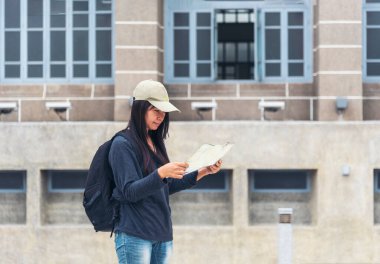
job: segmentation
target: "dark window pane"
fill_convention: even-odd
[[[174,66],[174,77],[189,77],[189,64],[183,64],[175,63]]]
[[[96,65],[96,77],[103,77],[105,78],[112,77],[112,65],[110,64],[100,64]]]
[[[42,31],[31,31],[29,32],[28,33],[28,61],[42,61],[43,59],[43,36]]]
[[[211,75],[211,64],[209,63],[198,63],[197,66],[197,76],[200,77],[210,77]]]
[[[88,14],[74,14],[73,19],[73,23],[74,27],[88,27],[88,16],[89,18]]]
[[[218,59],[216,60],[221,61],[223,61],[223,57],[224,53],[223,55],[224,48],[224,44],[222,43],[218,43],[217,49],[217,53]]]
[[[51,187],[53,190],[56,189],[84,189],[87,176],[87,171],[83,170],[84,171],[48,171],[51,183]]]
[[[265,13],[265,25],[268,26],[279,26],[280,24],[280,13],[276,13],[278,12],[274,13]]]
[[[88,59],[88,45],[89,47],[88,38],[88,31],[74,31],[73,34],[73,57],[74,61],[87,61]]]
[[[25,190],[25,177],[26,173],[23,171],[0,171],[0,190]]]
[[[20,61],[20,32],[5,32],[5,61]]]
[[[52,31],[51,34],[50,50],[51,61],[64,61],[66,58],[66,44],[65,46],[66,40],[65,35],[65,31]]]
[[[304,58],[303,37],[303,29],[289,29],[288,32],[288,59],[298,59],[302,60]]]
[[[366,0],[366,3],[380,3],[380,0]]]
[[[235,62],[236,60],[236,47],[235,43],[226,43],[225,46],[225,61],[228,62]]]
[[[112,32],[109,30],[97,30],[96,33],[96,60],[111,60],[112,58],[112,44],[111,46],[112,40]]]
[[[65,15],[52,15],[51,18],[51,22],[50,20],[51,27],[57,27],[57,28],[61,27],[65,27],[66,19]]]
[[[20,26],[20,0],[5,0],[5,13],[4,11],[5,17],[5,28],[19,28]]]
[[[65,13],[66,9],[65,5],[66,3],[66,1],[58,0],[51,0],[50,5],[51,13],[50,19],[50,23],[51,27],[65,27],[66,17]]]
[[[50,2],[50,6],[51,14],[54,15],[60,14],[64,12],[65,12],[66,5],[66,1],[58,0],[51,0]]]
[[[281,45],[280,40],[280,30],[278,29],[267,29],[265,32],[265,59],[268,60],[275,59],[279,59],[281,58],[280,49]]]
[[[292,189],[305,190],[308,188],[307,183],[307,172],[301,171],[254,171],[254,188],[257,190],[263,189],[268,190],[274,190],[278,189],[281,190]]]
[[[238,43],[238,59],[237,57],[238,62],[248,62],[250,59],[248,53],[249,52],[248,47],[249,43]]]
[[[175,13],[174,16],[174,26],[189,26],[189,14],[187,13]]]
[[[81,78],[88,77],[88,65],[74,65],[73,72],[73,76],[76,78]]]
[[[196,186],[191,189],[196,189],[200,190],[204,189],[215,190],[227,190],[228,186],[227,185],[226,177],[228,177],[224,171],[220,171],[220,172],[208,176],[203,178],[198,182]]]
[[[292,13],[288,13],[288,25],[291,26],[299,26],[303,25],[303,13],[301,12],[290,12]]]
[[[378,171],[376,171],[377,183],[377,187],[376,187],[379,191],[380,189],[380,172]]]
[[[200,29],[202,30],[197,30],[197,59],[200,60],[210,60],[211,58],[211,30],[205,29]]]
[[[380,25],[380,12],[376,12],[370,11],[372,12],[367,12],[367,25]]]
[[[99,14],[97,15],[96,16],[96,27],[110,27],[112,26],[111,19],[111,14]]]
[[[375,28],[377,29],[372,28],[374,29],[367,29],[367,59],[380,59],[380,28]]]
[[[304,75],[303,66],[304,66],[303,63],[290,63],[288,64],[289,70],[288,68],[289,72],[289,76],[294,76],[294,77],[298,76],[302,76]]]
[[[86,1],[74,1],[73,4],[73,10],[76,11],[88,11],[88,2]]]
[[[380,76],[380,63],[367,63],[367,76]]]
[[[211,14],[209,13],[197,13],[197,26],[211,26]]]
[[[26,3],[28,3],[28,26],[29,28],[38,27],[42,27],[43,23],[43,4],[42,0],[30,0]]]
[[[174,60],[189,60],[189,30],[174,30]]]
[[[64,78],[66,75],[66,69],[65,65],[51,65],[50,70],[50,77],[53,78]]]
[[[28,65],[28,77],[33,78],[42,78],[43,76],[43,69],[42,65]]]
[[[281,76],[281,67],[280,63],[266,63],[265,67],[266,75],[266,76],[271,77],[276,77]]]
[[[101,11],[111,10],[112,5],[112,1],[114,0],[95,0],[97,1],[96,4],[96,10]]]
[[[20,65],[6,65],[5,68],[5,78],[19,78],[20,76]]]

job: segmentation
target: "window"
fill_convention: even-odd
[[[112,82],[112,52],[112,15],[112,1],[98,0],[91,1],[87,0],[30,0],[26,1],[18,0],[0,0],[0,39],[5,41],[0,41],[0,81],[11,83],[27,80],[31,82],[61,81],[66,83],[95,82]]]
[[[173,0],[165,2],[167,20],[165,26],[166,51],[165,56],[165,82],[212,82],[228,80],[236,80],[258,82],[290,82],[311,81],[311,58],[312,54],[311,43],[311,12],[309,7],[301,1],[272,1],[237,1],[233,3],[225,1],[209,1],[195,0],[186,4]]]
[[[310,192],[310,177],[308,171],[298,170],[254,170],[250,171],[251,183],[251,190],[254,192]]]
[[[278,223],[278,208],[292,208],[294,213],[294,224],[312,224],[312,206],[314,202],[312,192],[312,179],[316,172],[312,170],[289,170],[285,169],[279,170],[267,170],[249,170],[249,221],[251,225],[262,224],[273,224]]]
[[[367,81],[378,81],[380,76],[380,52],[379,48],[380,42],[380,0],[366,0],[366,4],[364,10],[364,23],[365,27],[364,32],[364,40],[365,46],[363,49],[364,55],[363,53],[364,63],[363,78]]]
[[[380,170],[376,169],[378,170],[375,170],[375,192],[380,193]]]
[[[26,172],[24,171],[18,171],[8,170],[6,171],[0,171],[0,193],[9,192],[25,192],[26,190]]]
[[[85,186],[88,170],[49,170],[45,172],[48,178],[48,192],[83,192]]]
[[[186,192],[228,192],[230,188],[230,179],[229,175],[232,173],[228,170],[222,170],[218,172],[218,173],[210,175],[201,179],[197,184],[196,186],[190,189],[186,190]]]
[[[217,61],[218,65],[218,79],[254,79],[254,10],[239,10],[233,9],[231,10],[216,10],[217,21],[216,21],[218,30],[217,35],[218,57]]]

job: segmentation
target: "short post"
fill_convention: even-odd
[[[293,209],[291,208],[278,208],[279,221],[278,228],[278,264],[291,264],[292,262],[292,219]]]

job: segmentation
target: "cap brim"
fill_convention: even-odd
[[[174,106],[174,105],[167,101],[158,101],[148,100],[153,106],[160,110],[164,112],[171,112],[176,111],[180,112],[181,111]]]

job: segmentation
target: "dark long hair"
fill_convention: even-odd
[[[164,119],[160,125],[157,130],[153,130],[147,131],[145,116],[148,110],[151,105],[148,101],[142,100],[138,100],[133,102],[131,112],[131,116],[128,125],[127,130],[130,132],[138,147],[143,161],[143,170],[145,174],[147,174],[153,171],[155,167],[155,161],[150,158],[154,156],[161,165],[165,164],[169,162],[169,160],[164,142],[168,135],[169,123],[169,113],[166,113]],[[153,152],[149,146],[147,141],[148,133],[151,138],[156,150],[156,153]]]

